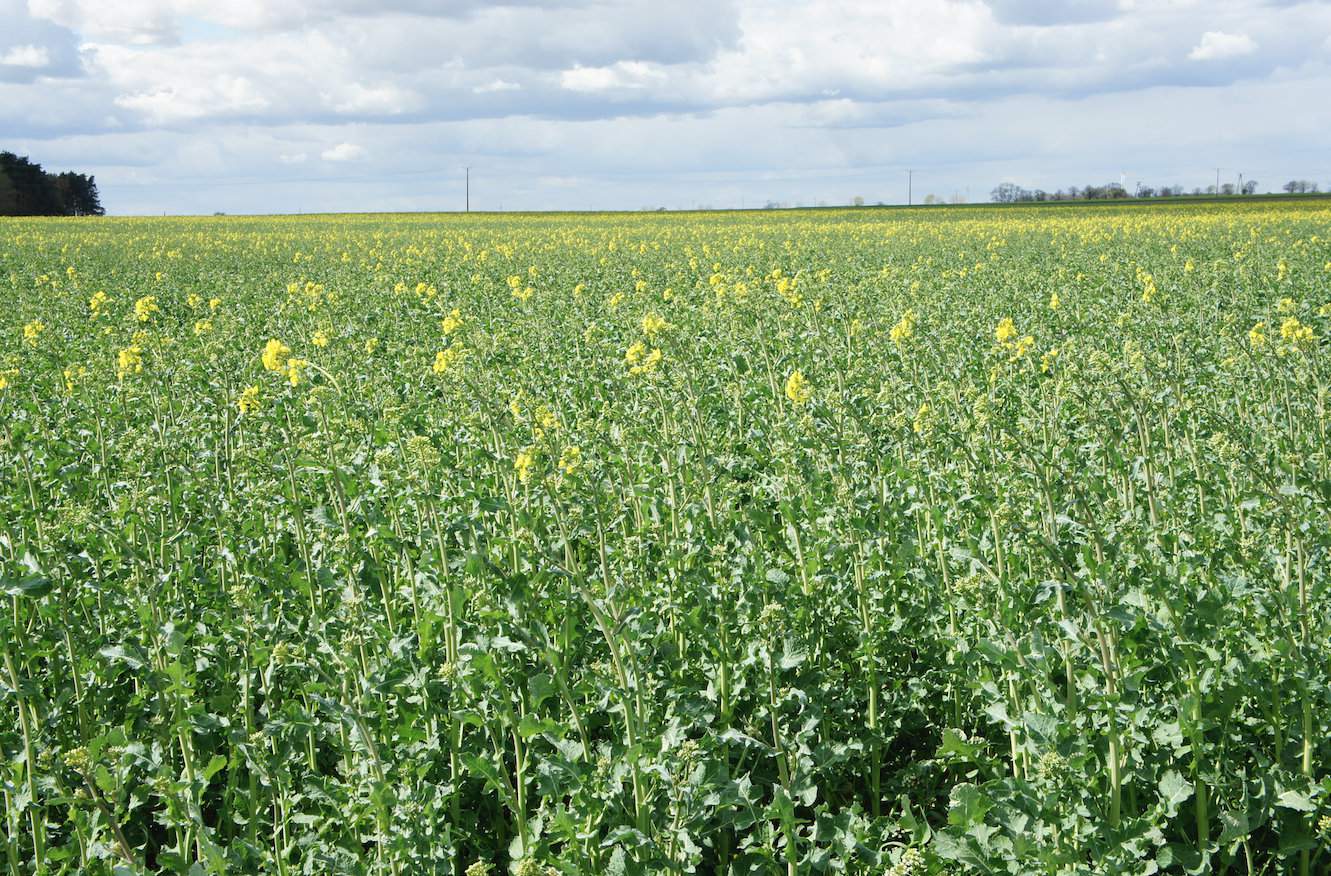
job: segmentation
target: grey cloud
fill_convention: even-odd
[[[496,3],[485,0],[346,0],[310,0],[304,3],[262,4],[252,13],[251,24],[256,27],[279,29],[310,26],[343,16],[366,17],[378,17],[386,15],[404,15],[445,19],[463,19],[484,11],[496,9],[574,11],[592,5],[593,0],[512,0]]]
[[[977,63],[957,65],[947,93],[956,98],[976,98],[1001,94],[1039,94],[1072,97],[1171,86],[1215,87],[1268,75],[1275,71],[1316,61],[1321,53],[1319,44],[1331,30],[1331,7],[1321,4],[1315,9],[1304,6],[1261,10],[1259,15],[1245,15],[1243,9],[1217,8],[1202,28],[1192,10],[1160,7],[1142,21],[1126,17],[1101,23],[1050,28],[1022,28],[1006,32],[990,47],[990,55]],[[1205,30],[1220,30],[1252,36],[1258,48],[1250,54],[1201,65],[1188,58]]]
[[[6,138],[47,138],[113,132],[138,125],[127,125],[117,116],[116,109],[111,103],[112,92],[104,85],[89,78],[46,79],[36,83],[5,82],[0,78],[0,106],[4,107],[5,119],[3,132]]]
[[[683,0],[668,6],[647,0],[620,3],[591,3],[563,9],[500,6],[488,7],[464,18],[378,16],[371,18],[335,18],[312,29],[347,48],[359,65],[378,70],[414,71],[450,65],[470,69],[504,66],[536,70],[558,69],[576,64],[591,66],[629,60],[674,64],[706,61],[720,49],[734,44],[739,36],[738,16],[733,1]]]
[[[23,0],[0,0],[0,22],[4,22],[0,34],[0,82],[31,82],[40,77],[79,77],[83,72],[76,34],[51,22],[32,18]]]
[[[764,103],[846,107],[821,123],[839,127],[900,125],[924,117],[940,117],[976,101],[1029,93],[1070,97],[1169,85],[1215,86],[1262,75],[1314,51],[1331,24],[1294,30],[1275,20],[1259,36],[1261,52],[1217,64],[1188,63],[1187,54],[1198,38],[1187,18],[1158,17],[1143,23],[1122,20],[1105,25],[1004,29],[985,37],[985,57],[915,72],[907,80],[862,75],[851,58],[783,78],[761,91],[717,92],[716,52],[725,28],[697,28],[697,15],[685,15],[651,47],[644,42],[657,18],[603,20],[598,31],[576,15],[545,20],[547,10],[524,8],[520,15],[533,16],[522,29],[504,16],[520,13],[508,7],[467,20],[378,18],[342,19],[294,36],[265,35],[237,44],[226,42],[176,47],[101,48],[96,58],[116,82],[110,112],[136,128],[165,126],[185,131],[205,120],[272,126],[293,122],[407,124],[471,119],[532,118],[575,121],[697,112]],[[615,86],[617,64],[639,65],[651,73],[634,87]],[[582,67],[605,86],[574,90],[560,78]],[[724,49],[731,59],[745,57],[742,45]],[[660,58],[693,59],[667,64]],[[580,12],[601,8],[585,3]]]
[[[48,164],[93,170],[113,211],[194,210],[429,209],[460,202],[462,164],[474,166],[474,205],[520,207],[686,206],[865,195],[870,200],[904,198],[904,166],[919,169],[916,192],[984,191],[1003,179],[1049,188],[1115,178],[1124,164],[1150,182],[1194,184],[1187,162],[1240,166],[1260,152],[1270,164],[1251,166],[1263,183],[1279,175],[1316,177],[1327,128],[1319,94],[1331,89],[1327,50],[1331,5],[1219,1],[1199,27],[1195,8],[1169,3],[1074,3],[817,0],[817,5],[772,0],[687,1],[664,10],[643,0],[518,3],[328,0],[271,4],[255,0],[124,1],[144,10],[141,22],[175,29],[179,46],[125,30],[116,16],[101,18],[81,79],[29,78],[0,84],[11,144]],[[1205,29],[1249,35],[1257,47],[1250,55],[1204,63],[1186,60]],[[61,21],[73,21],[80,2],[95,13],[94,0],[32,0]],[[368,161],[325,162],[344,143],[365,151]],[[63,35],[74,48],[79,37],[47,20],[34,23]],[[182,7],[206,10],[205,27],[178,13]]]
[[[1116,17],[1119,13],[1119,4],[1114,0],[987,0],[987,4],[999,21],[1010,24],[1043,26],[1104,21]]]

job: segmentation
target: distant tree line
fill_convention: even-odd
[[[1123,198],[1168,198],[1172,197],[1218,195],[1222,196],[1251,195],[1256,193],[1258,185],[1257,180],[1247,180],[1239,187],[1232,183],[1221,184],[1218,190],[1215,185],[1194,188],[1189,190],[1180,185],[1156,187],[1137,185],[1135,191],[1130,192],[1121,184],[1112,182],[1101,185],[1075,186],[1050,192],[1040,189],[1027,189],[1010,182],[1004,182],[991,191],[991,200],[997,203],[1012,203],[1080,200],[1105,200]],[[1305,180],[1292,180],[1281,186],[1284,192],[1292,194],[1311,194],[1320,192],[1317,182]]]
[[[104,214],[94,176],[71,172],[49,173],[26,157],[3,150],[0,154],[0,215],[19,216],[99,216]]]
[[[991,191],[991,201],[1001,203],[1038,202],[1080,200],[1108,200],[1126,198],[1164,198],[1188,196],[1216,195],[1216,186],[1196,187],[1190,191],[1181,185],[1155,187],[1138,185],[1132,193],[1119,183],[1112,182],[1101,185],[1073,186],[1052,192],[1039,189],[1027,189],[1010,182],[1004,182]],[[1219,191],[1220,196],[1256,194],[1258,184],[1257,180],[1247,180],[1240,189],[1231,183],[1221,184]],[[1315,184],[1308,184],[1313,186],[1312,191],[1316,191]]]

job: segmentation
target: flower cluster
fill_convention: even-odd
[[[799,406],[806,404],[812,397],[812,388],[800,369],[790,372],[785,384],[785,395],[792,404]]]
[[[264,368],[269,371],[283,373],[292,387],[298,386],[302,379],[304,370],[309,366],[308,360],[295,357],[291,355],[291,349],[280,341],[275,339],[270,339],[265,346],[261,359]]]
[[[905,346],[914,336],[917,319],[916,312],[909,308],[889,331],[890,340],[900,348]]]
[[[630,375],[642,375],[649,374],[654,371],[663,358],[661,350],[653,347],[649,352],[643,341],[636,341],[626,350],[624,361],[629,367]]]
[[[455,343],[443,350],[438,351],[435,356],[431,367],[434,374],[442,375],[459,366],[466,354],[465,349],[459,344]]]
[[[156,296],[151,295],[147,295],[136,300],[134,306],[134,312],[136,320],[141,323],[146,323],[151,320],[152,316],[161,310],[158,305]]]

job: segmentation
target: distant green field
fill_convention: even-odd
[[[28,873],[795,874],[1327,873],[1331,868],[1331,513],[1327,341],[1331,328],[1331,203],[1305,198],[1057,209],[1047,206],[674,214],[434,215],[0,221],[0,628],[0,780],[6,873]]]

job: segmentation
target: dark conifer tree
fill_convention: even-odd
[[[104,215],[94,177],[68,172],[57,174],[45,173],[40,164],[11,152],[0,152],[0,215],[84,216],[82,215]]]

